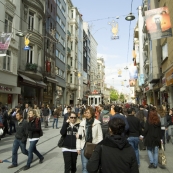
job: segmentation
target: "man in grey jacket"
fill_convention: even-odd
[[[17,159],[18,161],[17,157],[18,159],[18,153],[17,153],[20,146],[20,148],[23,154],[27,155],[28,157],[28,151],[26,149],[26,144],[28,135],[27,124],[28,124],[26,120],[23,119],[23,113],[19,111],[16,113],[16,117],[17,121],[15,125],[16,126],[16,130],[15,139],[13,143],[12,154],[12,165],[7,168],[10,168],[8,169],[13,168],[18,166]]]
[[[105,138],[108,134],[108,123],[111,117],[111,114],[109,113],[110,111],[110,106],[106,105],[105,106],[101,105],[99,105],[99,109],[100,113],[99,120],[101,123],[102,130],[103,134],[103,138]]]

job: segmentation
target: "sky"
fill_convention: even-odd
[[[128,85],[128,72],[123,69],[132,62],[133,38],[133,34],[137,21],[138,12],[137,8],[142,4],[142,0],[133,0],[133,5],[132,12],[136,17],[136,19],[132,21],[130,31],[130,35],[129,54],[128,52],[129,25],[129,21],[125,21],[125,16],[129,14],[131,10],[131,0],[106,0],[108,1],[102,0],[72,0],[74,6],[78,8],[80,12],[83,16],[83,20],[89,23],[91,32],[96,40],[98,44],[97,53],[98,51],[98,57],[103,57],[105,61],[105,81],[108,86],[113,86],[120,91],[126,91],[130,90],[126,86]],[[119,26],[119,39],[115,40],[110,39],[112,35],[111,30],[111,26],[108,24],[114,20],[118,22]],[[123,70],[122,77],[118,77],[118,69]],[[123,80],[127,80],[127,82],[124,82],[125,87],[121,87],[121,81],[125,81]],[[119,15],[119,19],[115,18]],[[105,19],[106,20],[97,20],[99,19]],[[109,18],[108,20],[104,18]]]

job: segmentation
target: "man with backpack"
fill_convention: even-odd
[[[103,140],[108,134],[108,122],[109,122],[111,118],[111,114],[109,113],[110,111],[110,107],[107,105],[106,104],[103,108],[103,105],[99,105],[99,109],[100,113],[99,120],[101,123],[102,130],[103,134]]]

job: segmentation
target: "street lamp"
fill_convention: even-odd
[[[123,69],[128,70],[128,67],[127,66]]]
[[[135,18],[135,16],[131,13],[129,13],[125,18],[125,20],[130,21],[134,20]]]
[[[16,33],[16,36],[20,37],[24,37],[25,36],[23,32],[20,30]],[[25,32],[26,32],[26,31],[25,30]]]

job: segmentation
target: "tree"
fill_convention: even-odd
[[[110,100],[113,101],[117,101],[119,97],[118,91],[114,89],[111,89],[110,94]]]
[[[124,94],[121,93],[119,96],[119,100],[122,102],[124,102],[125,98]]]

